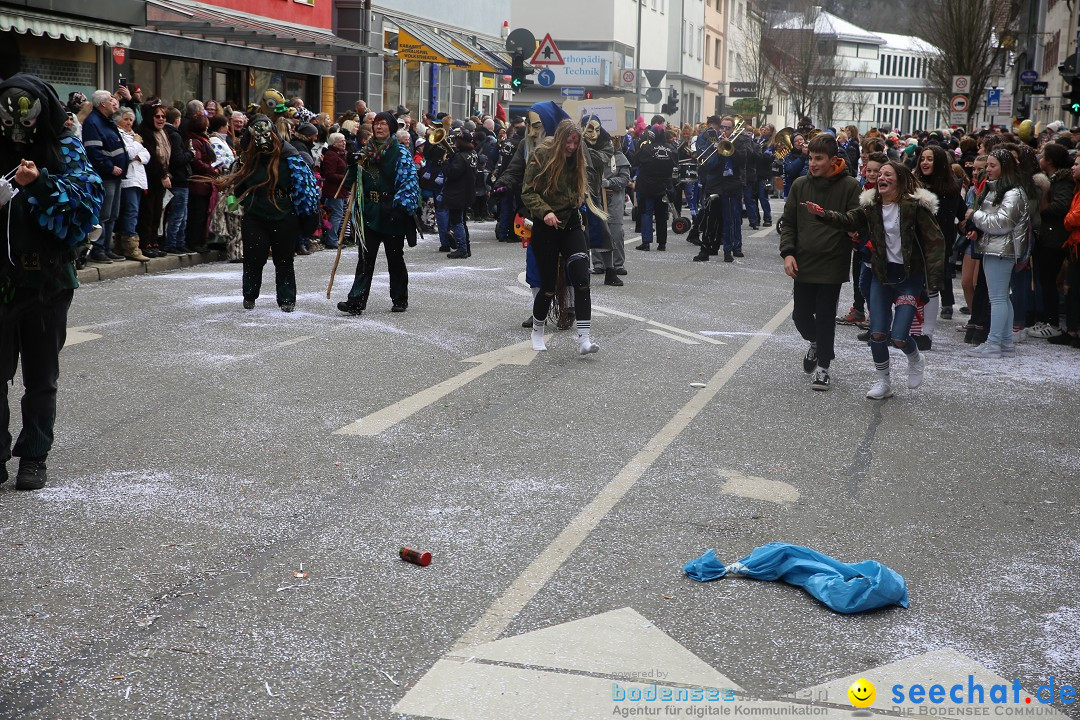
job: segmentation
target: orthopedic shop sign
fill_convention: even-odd
[[[615,63],[615,52],[586,52],[563,51],[562,56],[564,61],[564,65],[553,65],[545,66],[555,75],[554,86],[602,87],[611,85],[613,68],[620,69]]]

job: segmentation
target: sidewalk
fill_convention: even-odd
[[[159,273],[211,262],[224,261],[226,257],[224,251],[212,251],[205,253],[194,253],[183,255],[170,255],[158,258],[152,258],[148,263],[129,260],[118,260],[110,264],[100,264],[89,261],[85,268],[77,272],[77,279],[80,284],[147,274]]]

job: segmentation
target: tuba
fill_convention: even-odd
[[[790,127],[785,127],[775,133],[768,146],[773,149],[773,157],[778,160],[783,160],[793,147],[793,138],[795,134],[795,130]]]

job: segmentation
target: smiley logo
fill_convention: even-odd
[[[862,709],[866,708],[873,704],[876,697],[876,689],[874,685],[864,678],[860,678],[849,687],[848,692],[848,696],[849,700],[854,707]]]

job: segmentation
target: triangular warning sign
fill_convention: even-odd
[[[564,61],[550,33],[546,33],[529,62],[532,65],[563,65]]]

